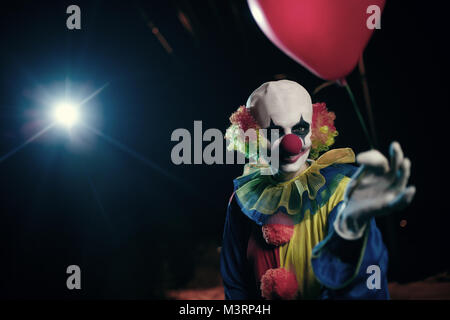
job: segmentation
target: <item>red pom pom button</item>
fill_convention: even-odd
[[[270,300],[278,299],[289,300],[296,298],[298,289],[298,285],[295,274],[283,268],[278,268],[274,269],[268,269],[262,277],[261,280],[261,293],[264,298]]]
[[[294,225],[274,224],[265,224],[262,228],[263,237],[267,243],[272,245],[279,246],[288,242],[291,238],[294,232]]]

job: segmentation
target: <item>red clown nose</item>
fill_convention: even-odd
[[[302,148],[302,142],[300,138],[297,135],[293,134],[286,134],[282,139],[280,143],[280,148],[281,152],[289,156],[291,156],[299,154]]]

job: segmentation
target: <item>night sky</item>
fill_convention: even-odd
[[[185,287],[204,268],[203,286],[215,285],[216,277],[209,270],[218,270],[216,250],[220,245],[226,206],[232,191],[232,180],[242,172],[242,165],[175,165],[171,162],[172,132],[179,127],[193,132],[194,120],[202,120],[204,130],[216,127],[224,132],[229,124],[228,117],[261,83],[281,77],[298,81],[311,93],[323,81],[289,58],[270,42],[258,28],[245,1],[174,1],[15,1],[1,7],[0,179],[0,298],[122,298],[133,299],[164,298],[164,290]],[[450,269],[448,232],[450,220],[446,200],[448,123],[445,115],[448,108],[448,32],[445,28],[445,10],[430,2],[417,1],[402,5],[399,1],[388,0],[383,15],[381,30],[375,32],[364,54],[380,150],[386,154],[390,141],[398,140],[412,163],[411,183],[417,186],[417,194],[410,208],[378,221],[390,253],[389,280],[402,282],[417,280]],[[75,127],[70,137],[64,128],[53,128],[9,157],[2,158],[48,124],[48,97],[57,99],[69,87],[72,97],[81,99],[104,86],[103,90],[84,105],[83,122],[96,129],[99,135],[81,126]],[[368,146],[345,89],[334,84],[313,97],[314,102],[324,102],[337,114],[336,125],[339,132],[335,147],[352,147],[356,153],[367,150]],[[66,287],[66,267],[72,264],[80,265],[82,272],[82,290],[69,291]],[[71,4],[80,5],[82,29],[70,31],[66,27],[66,8]],[[346,77],[366,117],[358,70]],[[151,25],[157,27],[172,49],[169,53],[152,33]],[[192,32],[185,28],[177,16],[182,11],[191,23]],[[400,226],[401,219],[408,221],[405,227]]]

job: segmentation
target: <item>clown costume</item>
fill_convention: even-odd
[[[404,157],[400,145],[395,142],[390,145],[390,163],[377,149],[364,152],[356,156],[350,148],[328,150],[337,134],[334,124],[334,113],[328,111],[324,103],[312,104],[310,96],[302,86],[293,81],[282,80],[264,83],[251,94],[245,106],[240,107],[230,118],[231,125],[226,134],[229,148],[243,153],[254,162],[245,166],[243,175],[234,180],[234,191],[229,201],[224,230],[221,254],[221,272],[224,284],[226,299],[388,299],[387,277],[388,255],[374,218],[402,208],[410,203],[415,193],[415,186],[407,186],[411,165],[409,159]],[[248,130],[253,131],[254,135],[244,135]],[[354,166],[355,159],[360,166]]]

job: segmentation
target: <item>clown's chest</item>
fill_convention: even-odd
[[[321,290],[321,285],[316,279],[311,265],[312,251],[315,246],[325,238],[327,227],[327,213],[319,211],[313,214],[308,211],[300,222],[295,223],[293,219],[288,215],[280,212],[270,217],[263,227],[253,224],[247,247],[247,259],[253,269],[257,287],[261,290],[261,294],[265,299],[317,299]]]

